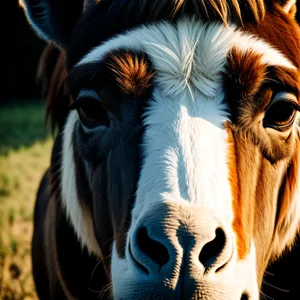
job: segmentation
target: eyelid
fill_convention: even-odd
[[[271,104],[273,104],[281,100],[282,100],[289,102],[295,102],[296,105],[297,103],[296,104],[297,98],[295,95],[295,94],[287,92],[280,92],[276,93],[274,98],[273,98],[271,102],[273,103]]]
[[[89,97],[94,98],[99,101],[100,99],[100,97],[98,93],[93,89],[82,89],[78,95],[78,98],[85,97]]]
[[[292,105],[295,110],[300,111],[300,106],[297,102],[297,98],[295,95],[295,94],[288,92],[278,92],[272,100],[266,109],[267,110],[271,107],[278,102],[283,101],[288,103]]]
[[[100,101],[100,97],[98,93],[95,90],[91,89],[82,89],[79,93],[77,97],[74,102],[69,106],[70,110],[72,110],[78,108],[86,98],[92,99],[91,98],[97,101]]]

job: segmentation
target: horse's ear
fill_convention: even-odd
[[[296,150],[293,158],[288,168],[282,183],[281,189],[278,201],[278,210],[276,226],[276,231],[274,236],[273,253],[273,257],[277,257],[281,255],[282,251],[286,248],[290,248],[293,244],[295,240],[297,232],[299,234],[300,224],[300,129],[299,127],[298,139],[296,143]]]
[[[66,48],[70,40],[73,29],[81,14],[83,5],[83,0],[19,0],[19,4],[23,7],[28,20],[38,35],[43,39],[49,42],[52,42],[61,48],[67,49]]]
[[[283,10],[287,13],[291,15],[293,16],[291,17],[295,17],[296,13],[296,2],[298,1],[294,0],[275,0],[281,7],[282,5]]]
[[[96,3],[96,0],[84,0],[84,6],[83,10],[86,11],[92,6]]]

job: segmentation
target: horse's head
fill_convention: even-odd
[[[29,20],[39,35],[66,50],[69,88],[73,103],[62,134],[61,175],[61,194],[66,213],[82,245],[101,258],[109,271],[114,299],[258,299],[263,275],[269,261],[281,255],[284,249],[292,245],[298,229],[300,215],[299,182],[299,129],[297,123],[299,117],[300,67],[300,30],[294,18],[295,1],[229,0],[182,1],[168,0],[103,0],[85,4],[84,14],[73,8],[72,1],[24,0],[24,6]]]

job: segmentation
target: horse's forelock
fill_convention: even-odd
[[[164,11],[168,11],[171,17],[181,13],[186,10],[191,11],[203,18],[221,20],[225,25],[229,21],[233,21],[242,22],[250,17],[257,22],[260,22],[263,18],[265,14],[265,0],[247,0],[243,1],[233,0],[194,0],[190,1],[184,0],[155,0],[151,1],[145,0],[140,0],[142,9],[143,11],[147,10],[150,15],[157,16]]]

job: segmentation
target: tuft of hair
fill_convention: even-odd
[[[46,108],[45,123],[49,123],[53,134],[57,126],[60,130],[62,128],[65,122],[69,109],[70,102],[70,98],[66,91],[66,83],[67,71],[65,61],[65,53],[59,50],[52,45],[48,44],[45,48],[40,58],[37,74],[37,81],[41,83],[42,89],[42,96],[46,101]]]
[[[123,93],[130,95],[140,96],[150,87],[153,74],[149,69],[148,63],[144,57],[134,54],[126,53],[122,55],[113,55],[109,67],[111,71],[115,76],[117,82]]]
[[[208,20],[220,20],[226,25],[229,21],[241,23],[254,20],[259,23],[265,16],[265,0],[188,0],[140,0],[141,4],[142,12],[150,13],[153,17],[157,16],[162,12],[168,12],[170,17],[173,18],[187,11]]]

